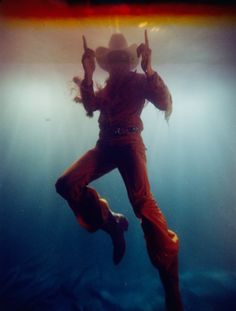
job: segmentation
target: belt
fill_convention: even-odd
[[[109,128],[111,129],[107,128],[102,130],[102,133],[106,135],[104,136],[111,136],[109,135],[116,136],[120,136],[130,133],[137,133],[141,131],[142,130],[138,127],[117,127],[115,128]]]
[[[112,134],[116,135],[114,136],[119,136],[124,135],[128,133],[140,132],[139,131],[141,130],[137,127],[128,127],[126,128],[118,127],[114,129],[113,128]]]

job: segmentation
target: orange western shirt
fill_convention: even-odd
[[[114,131],[118,128],[122,129],[135,128],[141,132],[143,129],[143,123],[141,119],[141,115],[146,99],[152,103],[159,109],[165,111],[172,109],[172,98],[168,88],[161,77],[157,72],[150,76],[134,71],[130,71],[120,79],[108,79],[105,87],[95,92],[94,93],[93,84],[87,85],[85,80],[82,80],[80,87],[81,98],[85,109],[90,114],[94,111],[99,110],[100,113],[98,121],[100,130],[99,136],[100,140],[112,142],[116,143],[135,140],[139,135],[132,133],[132,132],[127,135],[118,135],[114,136]]]

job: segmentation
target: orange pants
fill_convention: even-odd
[[[161,211],[150,190],[150,186],[147,173],[145,146],[140,135],[137,140],[129,144],[119,145],[112,145],[104,144],[102,140],[98,140],[96,146],[88,151],[79,159],[72,164],[58,179],[55,184],[56,190],[66,200],[73,211],[79,224],[90,232],[94,232],[100,228],[105,221],[110,210],[108,202],[98,194],[96,190],[88,186],[89,183],[116,168],[118,169],[126,186],[128,197],[134,212],[140,221],[146,243],[148,254],[153,265],[158,268],[167,268],[173,260],[177,254],[179,249],[179,239],[175,232],[169,230],[164,216]]]

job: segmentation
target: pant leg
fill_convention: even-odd
[[[145,146],[141,140],[138,144],[125,147],[120,154],[118,165],[119,171],[125,183],[129,199],[133,208],[135,215],[140,219],[149,256],[152,263],[155,267],[160,268],[164,267],[167,268],[175,257],[179,249],[179,240],[176,233],[169,229],[165,218],[151,192],[147,172],[146,161]]]
[[[98,230],[107,218],[110,210],[107,201],[103,198],[101,198],[97,191],[91,187],[86,186],[91,182],[115,168],[115,163],[111,154],[105,150],[96,146],[93,148],[86,152],[81,158],[77,160],[68,168],[64,172],[57,180],[55,184],[56,190],[62,197],[66,199],[74,214],[79,224],[86,229],[91,232]]]

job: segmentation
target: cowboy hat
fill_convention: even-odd
[[[111,37],[108,46],[110,47],[98,47],[95,51],[95,55],[97,62],[102,69],[107,70],[108,68],[109,56],[111,56],[112,52],[116,51],[120,51],[121,53],[121,58],[122,56],[122,52],[124,56],[124,52],[128,55],[128,59],[130,64],[130,69],[133,69],[138,65],[139,59],[137,55],[137,45],[135,44],[128,46],[126,39],[122,33],[113,33]]]

